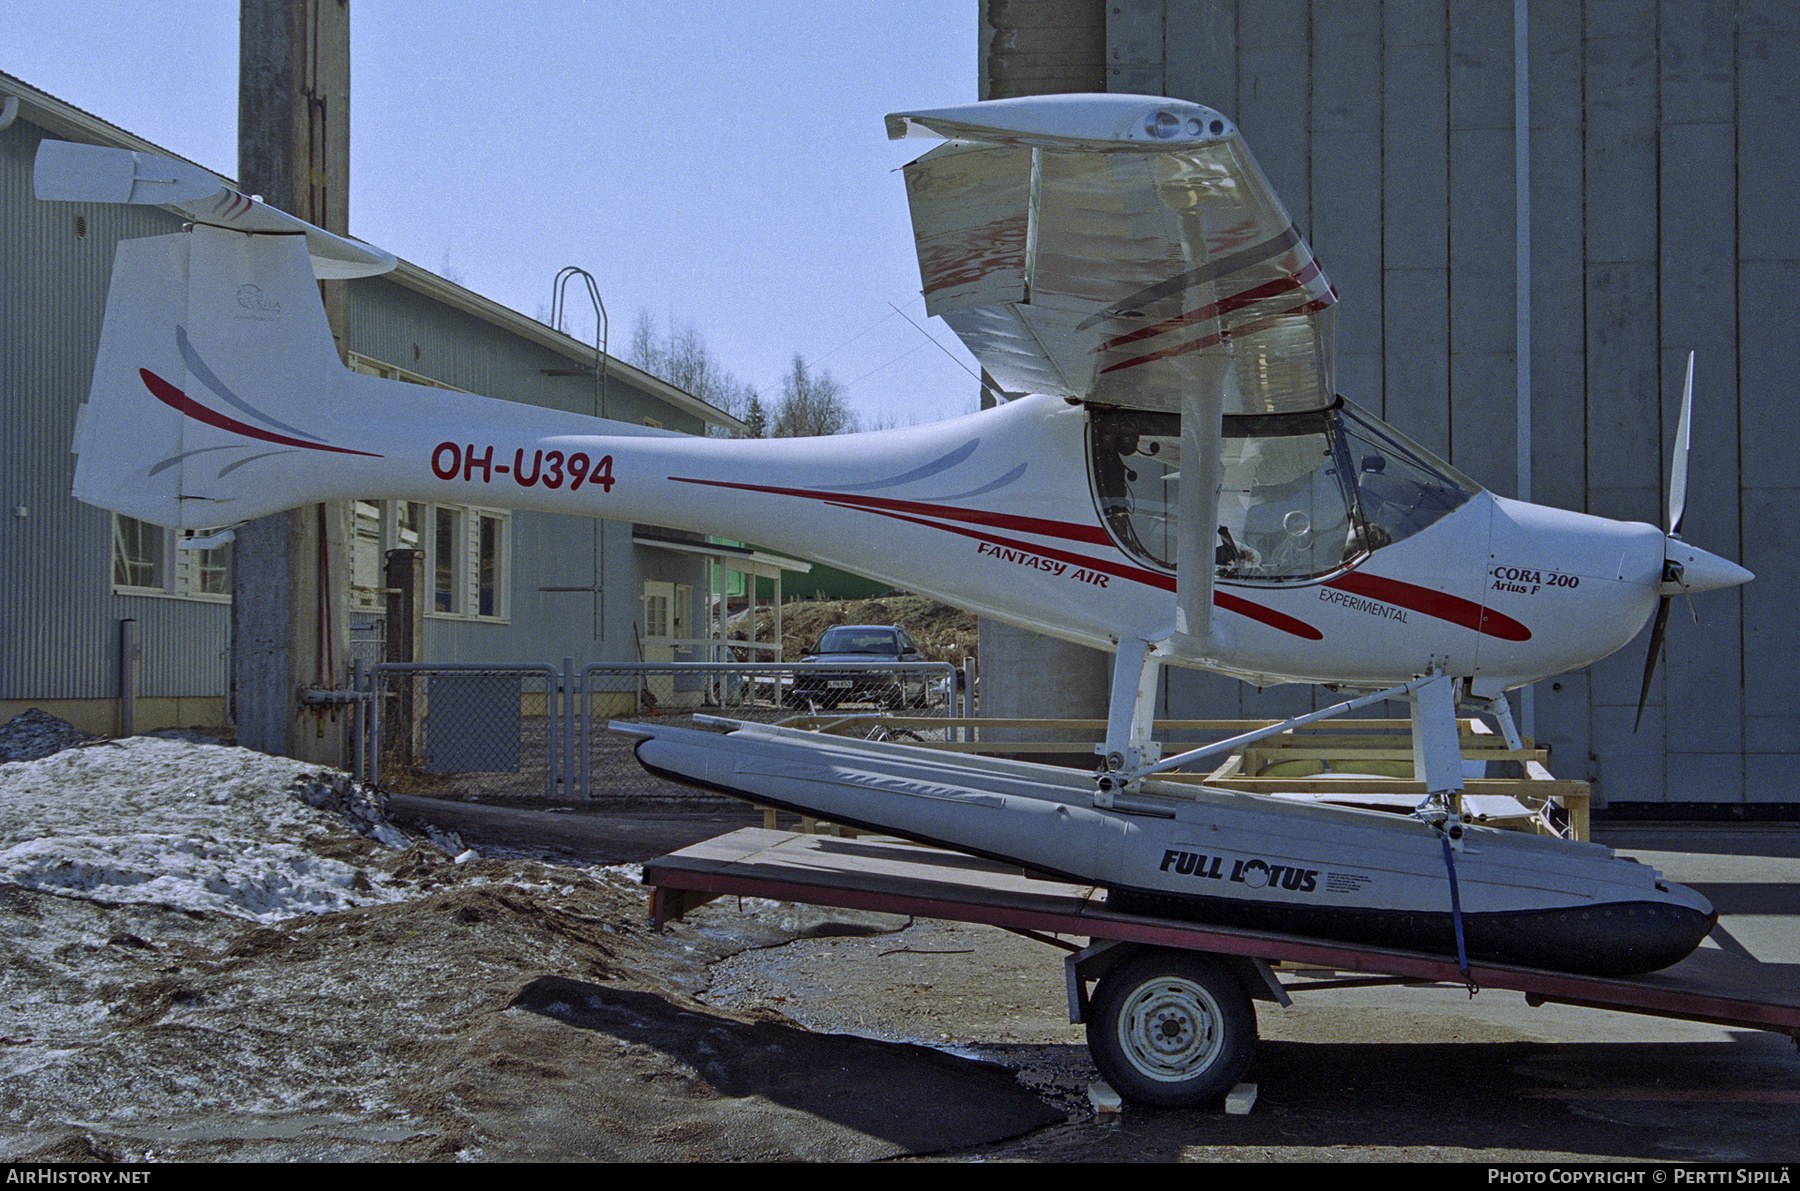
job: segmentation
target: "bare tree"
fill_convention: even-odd
[[[693,395],[734,418],[743,416],[755,392],[749,385],[739,381],[711,355],[700,332],[690,323],[677,324],[672,317],[667,332],[660,329],[654,316],[640,308],[632,333],[627,356],[628,362]],[[708,426],[708,435],[730,436],[723,428]]]
[[[795,354],[791,371],[782,378],[782,397],[769,428],[769,437],[797,437],[830,435],[856,431],[857,419],[846,403],[846,389],[827,370],[809,371],[802,356]]]

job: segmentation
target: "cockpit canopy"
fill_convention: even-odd
[[[1349,568],[1372,552],[1417,533],[1469,500],[1480,486],[1373,417],[1341,399],[1330,408],[1299,413],[1225,416],[1221,449],[1221,483],[1214,548],[1217,579],[1227,582],[1285,584],[1319,579]],[[1090,406],[1089,445],[1091,484],[1102,519],[1115,543],[1145,566],[1172,573],[1177,555],[1177,492],[1182,468],[1179,414]]]

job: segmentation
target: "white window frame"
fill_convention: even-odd
[[[510,513],[505,510],[471,507],[468,513],[469,531],[474,552],[471,562],[472,587],[470,607],[473,619],[505,623],[510,619],[510,582],[511,560],[510,537]],[[491,564],[484,557],[488,525],[493,527],[492,545],[493,555]],[[484,581],[484,570],[491,565],[491,591],[487,591]]]
[[[463,619],[467,610],[468,566],[467,511],[456,506],[432,505],[427,509],[426,558],[426,573],[429,578],[431,595],[426,608],[426,615]]]
[[[177,548],[181,539],[195,537],[194,531],[175,531],[120,514],[112,514],[108,572],[111,589],[115,595],[184,599],[215,603],[230,603],[232,599],[230,543],[201,550]],[[129,533],[138,535],[145,541],[158,542],[159,556],[153,564],[152,583],[145,585],[118,581],[120,554]],[[223,570],[224,591],[205,590],[208,575]]]
[[[431,588],[426,611],[429,618],[494,623],[510,623],[512,575],[511,511],[481,506],[428,505],[424,531],[425,571]],[[495,526],[494,585],[491,610],[482,611],[481,536],[484,521]],[[438,533],[440,517],[452,519],[448,544],[451,556],[443,560]],[[448,591],[451,597],[449,609],[439,608],[439,591]],[[441,561],[449,587],[439,588]]]
[[[424,538],[431,524],[431,506],[420,502],[355,500],[350,502],[352,519],[348,544],[351,584],[349,596],[351,609],[359,615],[386,615],[386,557],[389,551],[405,548],[427,550]],[[421,509],[419,525],[410,530],[402,529],[401,512],[407,504]]]
[[[427,591],[424,614],[431,619],[502,623],[510,623],[512,574],[511,511],[480,506],[424,504],[415,547],[424,550]],[[457,392],[467,391],[351,351],[348,364],[356,373]],[[485,613],[482,608],[482,528],[485,522],[493,524],[495,554],[491,605]],[[398,501],[364,502],[380,506],[382,552],[407,545],[401,541]],[[440,515],[452,519],[448,558],[442,558],[438,532]],[[363,604],[357,610],[364,614],[385,611],[385,601],[378,607]],[[448,594],[450,607],[442,610],[438,605],[440,590]],[[439,588],[439,562],[444,566],[446,586]]]

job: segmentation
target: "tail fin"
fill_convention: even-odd
[[[327,441],[326,429],[339,422],[349,375],[336,356],[303,236],[247,235],[202,225],[189,232],[119,243],[90,396],[77,418],[75,497],[152,523],[181,528],[209,528],[238,522],[322,497],[305,490],[315,452],[367,455]],[[239,470],[247,463],[265,460],[276,465]]]

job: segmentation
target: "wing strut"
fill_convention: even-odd
[[[1378,691],[1278,722],[1132,769],[1100,774],[1096,806],[1111,806],[1113,802],[1101,800],[1125,789],[1128,784],[1145,777],[1182,768],[1199,760],[1228,753],[1248,744],[1385,700],[1411,696],[1429,683],[1439,680],[1442,676],[1426,675],[1397,686]]]
[[[1181,473],[1178,486],[1177,603],[1175,633],[1170,643],[1171,650],[1184,656],[1205,656],[1215,651],[1212,614],[1222,446],[1222,377],[1210,374],[1200,384],[1188,386],[1181,396]]]

